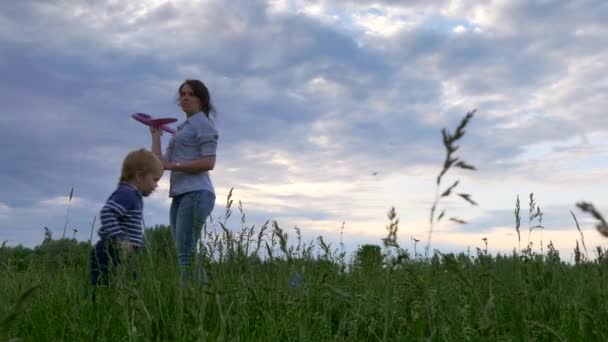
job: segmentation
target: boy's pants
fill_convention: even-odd
[[[133,281],[138,279],[138,275],[133,264],[134,260],[141,250],[143,248],[135,248],[134,255],[129,257],[129,260],[121,260],[119,248],[114,240],[103,240],[98,241],[91,252],[90,259],[90,267],[91,271],[90,278],[90,284],[93,285],[92,300],[96,302],[97,288],[99,286],[109,286],[111,277],[116,274],[116,269],[119,265],[124,264],[123,267],[127,267],[132,276]]]
[[[90,283],[95,286],[100,285],[109,286],[110,270],[115,268],[120,264],[119,251],[114,242],[110,240],[103,240],[98,241],[91,252],[90,259],[90,268],[91,272],[90,277]]]

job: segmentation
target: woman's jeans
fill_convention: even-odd
[[[207,218],[210,214],[214,207],[216,197],[212,192],[205,190],[199,190],[178,195],[173,198],[170,210],[170,222],[172,231],[172,235],[175,241],[177,250],[177,255],[181,273],[182,280],[188,279],[191,271],[192,260],[195,254],[197,244],[201,236],[201,230]],[[196,281],[206,281],[206,275],[200,266],[200,262],[196,262],[194,272]]]

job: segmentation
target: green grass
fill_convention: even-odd
[[[384,248],[365,244],[349,259],[342,248],[334,249],[320,237],[316,241],[302,244],[300,230],[295,227],[297,242],[294,246],[276,222],[269,229],[268,222],[258,229],[247,226],[240,201],[241,231],[236,232],[227,226],[233,202],[229,193],[223,222],[218,222],[221,228],[204,232],[198,261],[204,264],[211,278],[209,284],[181,284],[175,254],[168,227],[161,226],[146,230],[146,249],[134,261],[139,276],[134,280],[123,266],[110,287],[98,289],[95,303],[91,299],[88,259],[91,245],[67,239],[53,240],[47,227],[44,242],[33,250],[21,247],[0,246],[0,341],[378,341],[608,341],[608,252],[597,247],[597,259],[589,260],[581,229],[573,213],[585,252],[576,247],[574,264],[562,263],[551,242],[546,253],[535,254],[530,246],[521,249],[519,197],[516,203],[515,215],[518,246],[512,255],[487,255],[487,248],[474,254],[428,254],[434,226],[444,217],[443,200],[455,191],[458,181],[443,190],[442,178],[451,168],[476,169],[453,155],[473,111],[467,114],[454,132],[442,131],[446,158],[437,180],[436,196],[431,209],[429,233],[423,258],[416,250],[414,259],[397,244],[398,218],[394,208],[389,211],[388,237],[383,240]],[[542,213],[530,194],[529,229],[542,229]],[[596,218],[598,231],[608,236],[606,221],[591,204],[582,202],[578,207]],[[453,193],[473,205],[477,205],[468,193]],[[452,222],[465,223],[462,219],[451,217]]]
[[[346,266],[333,255],[297,257],[276,249],[273,260],[225,251],[222,261],[206,261],[212,280],[209,285],[181,285],[166,227],[148,230],[149,242],[146,252],[139,257],[139,279],[118,276],[110,288],[100,289],[97,301],[92,303],[88,284],[88,247],[70,240],[48,241],[35,251],[16,253],[14,248],[3,247],[0,261],[0,317],[9,317],[0,324],[0,340],[19,339],[26,341],[269,341],[414,341],[423,340],[446,341],[506,340],[511,341],[606,341],[608,336],[604,323],[608,320],[608,264],[604,261],[586,262],[574,265],[535,255],[490,256],[480,251],[476,256],[435,254],[430,260],[402,258],[400,262],[384,266],[372,257]],[[291,286],[289,281],[297,272],[303,276],[301,286]],[[61,250],[71,252],[54,258]],[[30,294],[22,295],[35,286]]]

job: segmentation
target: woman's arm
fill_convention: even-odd
[[[152,153],[156,155],[161,161],[165,161],[163,159],[162,153],[161,140],[162,130],[157,128],[151,127],[150,126],[150,131],[152,139],[152,143],[151,148]]]
[[[211,156],[207,156],[196,160],[183,161],[179,162],[163,162],[166,170],[176,171],[194,174],[202,172],[207,171],[213,170],[215,165],[216,157],[215,155]]]

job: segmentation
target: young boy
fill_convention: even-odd
[[[109,278],[110,264],[115,268],[144,246],[143,233],[143,197],[150,195],[155,189],[159,180],[162,176],[164,170],[162,162],[151,152],[144,149],[139,149],[129,153],[124,160],[122,166],[122,172],[117,189],[112,193],[101,210],[100,217],[101,225],[98,231],[99,240],[91,253],[90,263],[91,267],[91,285],[109,285]]]

